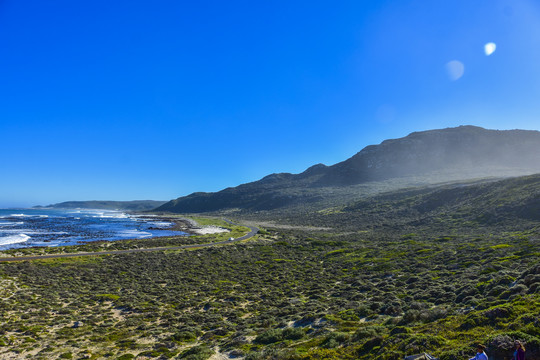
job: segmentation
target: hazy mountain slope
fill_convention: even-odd
[[[540,174],[467,185],[401,190],[371,197],[351,204],[342,208],[328,209],[294,221],[319,226],[333,226],[354,229],[370,229],[384,227],[392,227],[402,231],[408,227],[415,228],[422,226],[444,229],[450,233],[451,229],[484,226],[505,226],[509,228],[518,228],[524,224],[540,221]]]
[[[398,139],[387,140],[378,145],[368,146],[349,159],[328,168],[323,177],[316,182],[320,185],[345,185],[429,172],[439,170],[449,170],[462,171],[464,179],[468,178],[468,172],[484,168],[486,175],[500,176],[498,170],[506,168],[525,172],[529,169],[536,171],[540,170],[540,132],[536,131],[516,130],[505,131],[487,130],[479,127],[469,126],[460,127],[412,133],[406,137]]]
[[[155,210],[185,213],[222,211],[228,209],[238,209],[250,211],[269,210],[320,203],[321,207],[353,200],[349,195],[361,196],[358,185],[370,183],[377,187],[378,182],[393,183],[395,188],[438,183],[446,181],[457,181],[483,177],[499,177],[525,175],[540,172],[540,132],[521,130],[498,131],[469,126],[412,133],[404,138],[387,140],[379,145],[368,146],[352,157],[331,167],[320,164],[311,167],[301,174],[272,174],[258,181],[223,190],[215,193],[196,193],[170,201]]]
[[[47,207],[53,208],[72,209],[76,208],[87,209],[121,210],[132,211],[145,211],[153,209],[166,203],[165,201],[143,200],[135,200],[133,201],[71,201],[48,205]]]

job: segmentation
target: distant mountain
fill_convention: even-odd
[[[403,138],[387,140],[378,145],[368,146],[349,159],[331,166],[320,164],[312,166],[300,174],[281,173],[269,175],[258,181],[223,190],[215,193],[196,193],[170,201],[155,210],[182,213],[213,212],[234,209],[252,211],[271,210],[294,206],[304,206],[311,204],[327,205],[333,202],[345,202],[364,195],[366,191],[390,190],[419,184],[423,185],[478,178],[526,175],[540,172],[540,132],[525,130],[488,130],[473,126],[462,126],[455,128],[415,132]]]
[[[505,131],[489,130],[472,126],[461,126],[461,127],[412,133],[404,138],[383,141],[380,145],[373,145],[367,147],[349,159],[328,168],[316,183],[321,186],[334,185],[347,185],[398,177],[414,174],[420,174],[440,170],[464,171],[464,178],[470,178],[467,174],[472,171],[476,174],[480,168],[488,175],[499,176],[499,169],[514,169],[519,172],[540,171],[540,131],[510,130]]]
[[[165,201],[143,200],[137,200],[133,201],[71,201],[48,205],[46,207],[50,208],[73,209],[77,208],[82,209],[96,209],[113,210],[136,211],[146,211],[151,210],[166,203]]]

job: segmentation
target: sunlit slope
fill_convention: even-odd
[[[540,172],[540,131],[517,130],[497,131],[471,126],[460,127],[412,133],[404,138],[387,140],[378,145],[368,146],[349,159],[331,166],[320,164],[311,167],[301,174],[282,173],[270,175],[258,181],[223,190],[215,193],[195,193],[171,201],[156,209],[160,211],[181,212],[213,212],[234,209],[241,211],[267,211],[302,206],[318,209],[341,204],[383,191],[395,190],[401,188],[481,178],[526,175]]]

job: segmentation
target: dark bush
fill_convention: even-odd
[[[353,334],[352,339],[352,340],[357,342],[360,341],[367,339],[373,338],[379,336],[381,336],[385,334],[387,330],[385,327],[381,326],[366,326],[361,328],[360,328]]]
[[[298,340],[304,337],[305,335],[305,330],[301,328],[287,328],[283,330],[282,335],[283,339],[292,340]]]
[[[349,334],[340,332],[333,332],[326,336],[326,337],[323,342],[322,341],[321,347],[331,349],[329,348],[334,348],[339,346],[350,340],[351,336]]]
[[[282,340],[283,338],[283,330],[279,329],[271,329],[259,335],[254,339],[254,343],[263,344],[269,344],[277,342]]]
[[[193,332],[183,330],[185,331],[180,331],[174,334],[170,337],[171,340],[179,342],[186,342],[193,341],[197,339],[197,335]]]
[[[135,356],[131,354],[127,353],[128,354],[124,354],[117,358],[117,360],[130,360],[135,358]]]
[[[194,360],[205,360],[212,356],[215,352],[207,346],[205,345],[200,345],[191,348],[181,353],[178,357],[179,359]]]
[[[400,326],[396,326],[390,331],[390,335],[404,334],[408,334],[411,333],[411,330],[408,328]]]

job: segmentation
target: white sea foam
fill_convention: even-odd
[[[21,218],[37,218],[35,217],[44,218],[48,218],[49,216],[50,215],[40,214],[42,215],[32,214],[11,214],[10,217]]]
[[[123,237],[143,238],[151,237],[153,235],[150,233],[137,230],[125,230],[117,232],[117,235]]]
[[[128,218],[130,217],[126,214],[122,213],[109,214],[105,213],[102,215],[98,217],[105,218]]]
[[[20,233],[22,232],[26,234],[39,235],[60,235],[67,234],[67,232],[59,231],[60,232],[50,231],[39,230],[27,229],[2,229],[4,228],[0,229],[0,234],[9,234]]]
[[[0,237],[0,246],[5,245],[20,243],[22,243],[28,241],[31,237],[23,233],[19,233],[21,234],[7,236],[3,237]]]
[[[170,227],[174,224],[173,223],[167,222],[161,222],[155,221],[157,222],[151,222],[150,224],[157,227],[166,228]]]
[[[0,222],[0,228],[9,227],[18,226],[24,224],[24,222]]]
[[[23,232],[27,234],[30,233],[35,233],[35,231],[30,229],[0,229],[0,234],[8,234],[19,233]]]
[[[69,233],[62,231],[43,231],[37,230],[39,231],[34,231],[33,234],[46,235],[64,235]]]
[[[126,214],[121,212],[110,210],[87,210],[89,211],[84,212],[94,218],[128,218],[130,217]]]

